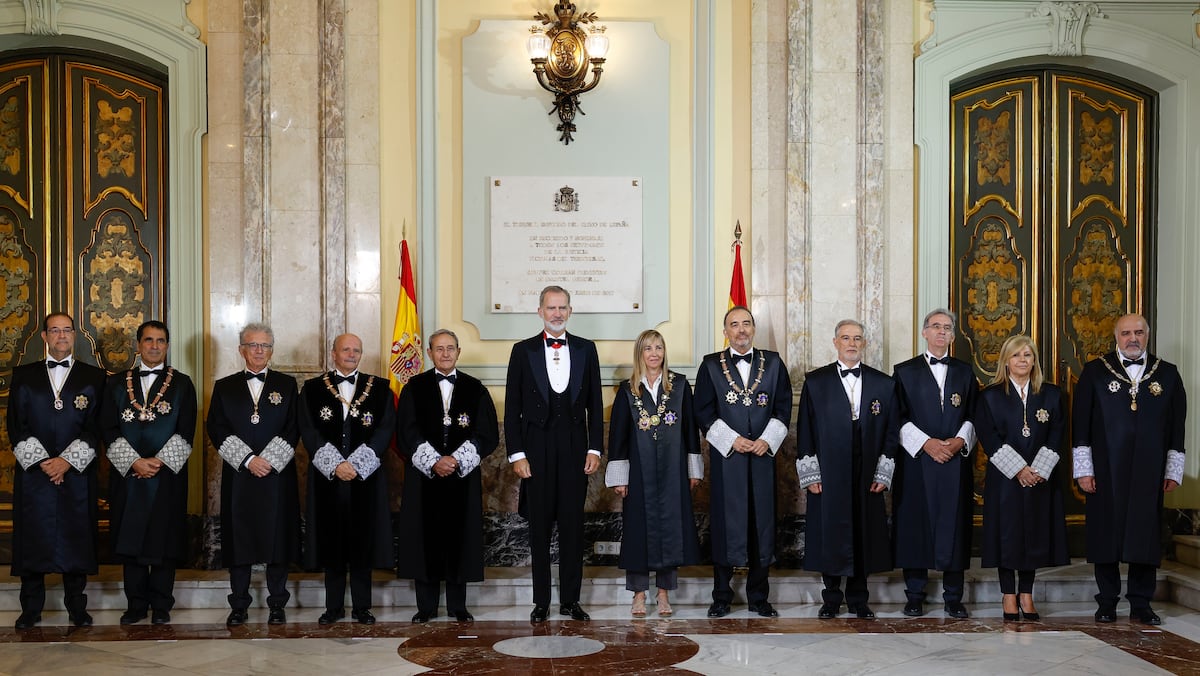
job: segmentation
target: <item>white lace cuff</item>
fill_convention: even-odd
[[[260,457],[268,462],[277,473],[280,472],[294,459],[295,451],[294,447],[280,437],[275,436],[271,440],[260,454]]]
[[[1044,446],[1039,450],[1030,466],[1035,473],[1040,477],[1044,479],[1049,479],[1053,470],[1060,458],[1058,453]]]
[[[618,486],[627,486],[629,482],[630,464],[630,460],[613,460],[608,462],[605,474],[605,485],[610,488]]]
[[[802,490],[813,484],[821,483],[821,475],[818,457],[814,455],[808,455],[799,458],[796,462],[796,466],[799,478],[799,485]]]
[[[900,442],[902,446],[909,455],[914,458],[919,454],[923,447],[924,443],[930,439],[931,437],[923,432],[913,422],[908,422],[903,425],[900,430]]]
[[[30,437],[27,439],[17,443],[13,450],[16,459],[23,469],[28,470],[32,467],[45,460],[49,459],[48,453],[39,440],[34,437]]]
[[[167,441],[159,452],[155,456],[160,460],[173,472],[177,474],[182,470],[191,454],[192,449],[191,444],[187,443],[180,435],[174,434]]]
[[[760,438],[768,443],[770,450],[769,454],[773,457],[778,451],[787,434],[787,425],[773,417],[768,423]]]
[[[412,463],[413,467],[429,478],[433,478],[432,467],[440,460],[441,456],[428,442],[422,442],[414,452],[412,456]]]
[[[127,476],[131,469],[132,465],[136,460],[140,459],[140,455],[136,452],[124,437],[118,437],[114,442],[108,445],[107,450],[107,456],[113,466],[121,476]]]
[[[1176,450],[1168,450],[1165,477],[1167,479],[1173,480],[1178,484],[1182,484],[1184,472],[1184,463],[1185,457],[1184,453]]]
[[[729,457],[732,453],[732,445],[739,435],[735,432],[725,423],[718,418],[709,429],[705,437],[711,447],[718,451],[723,457]]]
[[[965,443],[964,447],[959,452],[962,456],[966,457],[970,455],[974,448],[977,442],[977,437],[975,432],[973,423],[970,421],[965,421],[956,435],[956,436],[963,439]]]
[[[884,485],[886,489],[890,489],[891,484],[895,468],[895,459],[884,456],[878,458],[877,466],[873,477],[873,481]]]
[[[230,435],[221,445],[218,451],[219,455],[232,467],[236,470],[240,470],[243,466],[246,460],[247,456],[251,455],[252,451],[247,444],[238,437],[234,435]]]
[[[326,443],[313,455],[311,463],[318,471],[328,479],[332,480],[334,471],[337,467],[344,459],[335,447],[331,443]]]
[[[1076,479],[1095,476],[1095,471],[1093,463],[1091,448],[1090,446],[1078,446],[1073,448],[1072,452],[1073,460],[1073,478]]]
[[[345,459],[352,465],[358,475],[359,479],[365,480],[367,478],[381,466],[380,459],[371,448],[364,444],[362,444]]]
[[[457,472],[460,477],[465,477],[480,465],[480,458],[477,450],[472,442],[468,440],[463,443],[452,455],[458,463],[458,467]]]
[[[698,453],[689,453],[687,457],[688,459],[688,473],[689,479],[698,479],[703,480],[704,476],[704,469],[702,456]]]
[[[70,464],[78,471],[83,472],[96,457],[96,451],[85,442],[81,440],[76,439],[59,455]]]
[[[990,462],[1009,479],[1015,477],[1027,465],[1023,458],[1009,444],[1004,444],[991,455]]]

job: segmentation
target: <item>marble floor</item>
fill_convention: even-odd
[[[69,628],[65,611],[47,611],[38,628],[14,631],[15,611],[0,611],[0,674],[78,675],[311,674],[648,674],[689,673],[723,675],[780,674],[1088,674],[1121,676],[1162,673],[1200,674],[1200,612],[1165,602],[1155,604],[1165,623],[1155,628],[1132,623],[1124,617],[1110,626],[1093,622],[1093,604],[1040,602],[1040,622],[1003,623],[998,604],[970,604],[971,620],[949,620],[937,606],[924,618],[904,618],[898,605],[875,605],[878,620],[816,620],[817,604],[776,604],[782,617],[768,621],[749,614],[743,605],[727,618],[708,620],[704,605],[676,606],[674,618],[630,619],[628,606],[589,606],[592,622],[553,621],[535,626],[528,624],[528,606],[475,608],[476,622],[460,625],[443,617],[421,627],[410,624],[412,608],[377,608],[378,624],[368,627],[344,621],[327,628],[317,625],[317,608],[290,609],[288,625],[267,626],[265,609],[252,609],[247,626],[226,628],[224,608],[176,609],[168,626],[119,626],[120,610],[94,610],[95,627]]]

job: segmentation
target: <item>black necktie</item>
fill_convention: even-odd
[[[265,372],[255,373],[244,371],[244,377],[247,381],[253,379],[257,379],[261,381],[265,382]]]
[[[932,356],[928,358],[930,366],[939,364],[948,365],[951,358],[947,356],[940,359]]]
[[[446,381],[451,382],[449,383],[454,384],[456,380],[456,374],[445,375],[439,372],[435,373],[437,382]]]
[[[47,368],[62,367],[66,368],[70,366],[69,360],[57,361],[51,360],[47,360],[46,364]]]
[[[850,369],[840,369],[840,374],[843,378],[849,375],[859,377],[861,372],[861,367],[855,367]]]
[[[545,340],[547,346],[554,349],[559,349],[564,346],[565,346],[566,342],[564,338],[560,338],[546,337]]]
[[[152,377],[157,375],[161,373],[161,369],[157,369],[153,370],[144,370],[140,371],[140,377],[144,378],[147,377]]]
[[[1127,368],[1132,365],[1144,365],[1144,358],[1140,357],[1132,360],[1122,359],[1122,366]]]
[[[355,384],[355,373],[348,376],[343,376],[335,372],[331,377],[332,384],[336,386],[343,382],[347,382],[351,384]]]
[[[731,352],[731,356],[732,360],[735,365],[740,361],[750,363],[752,358],[753,353],[749,352],[745,354],[738,354]]]

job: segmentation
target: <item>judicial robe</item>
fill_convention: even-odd
[[[305,549],[304,558],[305,568],[312,569],[343,565],[391,569],[394,563],[386,471],[383,467],[394,429],[394,411],[393,398],[387,379],[359,372],[356,377],[354,397],[350,400],[359,415],[344,415],[342,404],[325,381],[329,373],[306,381],[301,391],[299,427],[304,447],[310,458],[307,485]],[[361,475],[350,482],[327,477],[311,465],[311,460],[327,442],[346,460],[363,445],[379,459],[380,467],[364,479]]]
[[[1087,560],[1093,563],[1129,562],[1158,566],[1161,562],[1160,532],[1167,450],[1185,452],[1184,437],[1186,410],[1186,393],[1176,366],[1148,353],[1136,399],[1137,409],[1131,410],[1130,382],[1114,352],[1086,363],[1075,391],[1072,425],[1072,440],[1075,448],[1090,447],[1097,492],[1086,496]]]
[[[32,437],[43,447],[48,458],[60,457],[76,439],[96,453],[81,470],[74,465],[64,475],[62,484],[55,486],[37,463],[24,470],[20,461],[14,465],[13,504],[12,576],[39,573],[95,573],[97,569],[97,457],[102,451],[98,414],[104,389],[105,373],[101,369],[75,359],[60,392],[63,409],[57,411],[45,359],[16,367],[12,374],[7,414],[7,433],[12,447]]]
[[[445,580],[459,584],[484,580],[481,467],[476,466],[465,476],[453,473],[445,477],[428,477],[412,465],[413,454],[427,442],[440,457],[450,455],[470,440],[481,460],[497,448],[499,440],[497,413],[487,388],[477,379],[460,371],[456,372],[448,413],[444,410],[436,371],[430,370],[413,377],[400,392],[397,414],[397,451],[406,463],[403,494],[398,525],[400,548],[398,563],[398,577],[431,582]],[[444,415],[450,416],[450,426],[444,425]]]
[[[1020,571],[1069,564],[1060,476],[1071,468],[1062,448],[1066,412],[1061,389],[1046,382],[1038,393],[1029,392],[1025,406],[1015,386],[998,383],[983,390],[976,418],[976,431],[983,450],[991,456],[1005,443],[1015,450],[1027,464],[1032,465],[1040,449],[1044,447],[1060,455],[1051,477],[1031,487],[1022,487],[1015,476],[1010,480],[992,462],[988,461],[985,478],[981,554],[983,568],[1002,567]],[[1027,423],[1031,436],[1026,437],[1021,433]]]
[[[612,408],[609,431],[608,462],[629,461],[628,493],[623,500],[623,534],[618,567],[633,571],[661,570],[698,563],[700,559],[698,538],[693,515],[689,474],[689,456],[694,454],[699,461],[699,439],[693,413],[692,392],[685,376],[671,371],[672,389],[668,396],[660,387],[659,402],[665,404],[662,412],[643,384],[640,397],[641,409],[636,406],[629,381],[622,381]],[[647,421],[639,425],[643,409],[647,415]],[[659,417],[658,425],[651,424],[649,416]]]
[[[256,409],[243,370],[215,382],[206,423],[208,436],[215,449],[227,448],[238,455],[236,468],[222,453],[221,520],[222,561],[225,567],[258,563],[287,563],[299,561],[300,527],[298,483],[294,452],[299,436],[297,421],[298,387],[294,377],[268,369]],[[275,469],[263,477],[256,477],[244,465],[250,455],[264,457]],[[251,415],[259,415],[258,423],[251,423]]]
[[[721,566],[748,566],[749,529],[754,527],[759,547],[758,560],[764,568],[775,561],[775,457],[769,453],[762,456],[733,452],[726,458],[710,446],[710,519],[713,564]],[[706,436],[718,419],[738,435],[753,440],[760,438],[773,419],[781,423],[785,434],[791,413],[792,389],[786,366],[776,352],[754,348],[750,373],[750,386],[757,380],[760,364],[763,370],[761,382],[751,395],[751,406],[744,405],[745,399],[736,393],[721,366],[721,354],[726,355],[729,377],[739,390],[745,391],[746,387],[727,350],[705,356],[698,370],[694,399],[694,408],[697,424]],[[749,487],[752,482],[754,522],[750,522]]]
[[[851,407],[836,362],[808,373],[802,390],[797,422],[797,454],[801,459],[815,456],[819,463],[821,494],[807,493],[807,506],[804,569],[839,576],[855,575],[854,538],[859,537],[862,557],[859,567],[864,574],[887,571],[893,568],[884,493],[869,492],[882,458],[893,461],[899,445],[898,437],[900,409],[893,378],[871,367],[861,364],[861,391],[859,424],[861,429],[861,466],[859,476],[854,476],[852,454],[854,432]],[[855,523],[853,515],[854,500],[861,503],[859,521]]]
[[[143,397],[138,368],[115,374],[108,379],[101,414],[101,422],[110,460],[115,468],[110,474],[113,555],[118,562],[159,565],[169,562],[177,565],[187,559],[188,533],[186,514],[188,489],[187,460],[193,447],[197,418],[197,399],[192,380],[182,372],[166,367],[154,379],[149,391],[150,406]],[[164,465],[152,479],[134,477],[129,467],[136,458],[171,457],[176,469]],[[153,420],[141,420],[134,402],[154,414]]]
[[[958,571],[969,569],[973,518],[973,461],[970,455],[971,448],[965,448],[945,463],[938,463],[922,451],[913,458],[903,447],[896,452],[896,470],[892,486],[893,543],[896,567]],[[908,422],[930,437],[944,439],[956,437],[964,423],[971,421],[979,390],[978,383],[970,364],[953,358],[947,365],[945,384],[941,391],[925,356],[920,355],[895,366],[893,377],[897,385],[901,431]]]

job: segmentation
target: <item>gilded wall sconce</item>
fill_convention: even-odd
[[[597,24],[595,12],[576,13],[576,4],[560,0],[553,8],[554,16],[539,12],[534,18],[541,23],[531,28],[526,46],[539,85],[556,96],[554,105],[549,114],[557,112],[560,122],[556,130],[560,132],[559,140],[568,145],[572,140],[576,127],[573,121],[576,113],[585,114],[579,106],[579,96],[595,88],[600,81],[609,44],[604,27]],[[590,32],[581,27],[586,24],[590,25]],[[589,61],[591,65],[590,82],[588,68]]]

